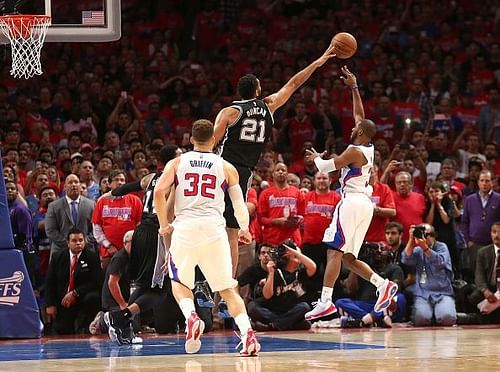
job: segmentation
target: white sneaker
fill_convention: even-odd
[[[378,294],[378,298],[376,303],[374,306],[374,312],[381,312],[389,307],[392,299],[396,294],[398,290],[398,285],[395,283],[385,278],[384,284],[377,289]]]
[[[305,314],[305,319],[309,321],[315,319],[327,316],[335,313],[337,310],[335,306],[332,302],[331,300],[325,301],[327,302],[321,302],[319,299],[317,302],[313,303],[313,307],[314,306],[312,310]]]
[[[204,331],[205,323],[198,316],[195,312],[193,312],[187,321],[186,334],[185,349],[186,353],[190,354],[195,353],[199,351],[201,347],[201,342],[200,338]]]

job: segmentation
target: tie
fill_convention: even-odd
[[[78,259],[78,257],[75,253],[73,256],[71,261],[70,272],[69,282],[68,291],[69,292],[73,291],[75,287],[74,278],[75,271]]]
[[[500,291],[500,249],[497,249],[496,256],[496,282],[497,290]]]
[[[73,223],[76,227],[78,215],[77,208],[77,203],[76,201],[72,201],[71,204],[71,214],[73,221]]]

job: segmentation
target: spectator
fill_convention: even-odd
[[[341,318],[341,327],[350,326],[354,323],[361,327],[370,327],[376,323],[386,327],[392,327],[392,321],[399,322],[403,321],[406,314],[406,300],[404,296],[401,292],[397,293],[393,301],[393,305],[382,312],[374,312],[374,306],[377,300],[376,288],[367,281],[351,271],[346,279],[343,283],[345,291],[349,298],[340,298],[335,303],[336,307],[343,316]],[[403,271],[400,266],[391,262],[393,258],[392,252],[384,250],[384,246],[377,244],[365,244],[361,249],[359,257],[370,265],[373,270],[382,277],[390,280],[398,284],[398,288],[403,288],[402,284],[404,279]],[[355,322],[348,322],[350,317]]]
[[[385,226],[385,245],[392,253],[393,258],[392,262],[398,264],[402,269],[404,274],[404,278],[403,285],[402,289],[406,289],[410,287],[415,284],[415,267],[410,266],[406,265],[402,262],[402,253],[407,244],[402,240],[403,234],[403,227],[400,223],[396,222],[388,222]],[[407,290],[405,293],[408,300],[409,296]]]
[[[277,245],[290,237],[297,245],[301,245],[301,237],[299,228],[300,218],[297,214],[299,204],[302,199],[302,195],[296,187],[287,185],[287,179],[288,171],[286,165],[282,163],[277,163],[273,171],[273,185],[262,192],[259,198],[259,221],[262,227],[263,241]]]
[[[445,244],[436,240],[436,235],[433,226],[427,224],[416,226],[411,226],[409,234],[409,239],[405,249],[402,255],[402,263],[416,267],[416,283],[414,295],[415,299],[412,318],[413,324],[417,326],[424,326],[433,324],[445,326],[450,326],[455,324],[456,320],[456,314],[453,287],[452,288],[453,274],[450,256],[448,250]],[[416,229],[421,231],[418,235],[413,233]]]
[[[442,182],[445,186],[448,191],[451,187],[455,187],[463,192],[465,184],[461,182],[456,179],[457,171],[457,164],[455,160],[450,158],[447,158],[442,161],[440,175],[435,179]]]
[[[451,259],[454,272],[457,272],[459,260],[456,241],[454,219],[460,216],[456,214],[455,207],[452,200],[448,195],[442,183],[438,181],[435,181],[430,184],[427,195],[426,205],[425,222],[435,228],[437,238],[442,242],[445,243],[448,248]]]
[[[68,231],[66,249],[56,252],[49,263],[46,290],[46,311],[48,318],[52,320],[52,329],[58,334],[87,333],[90,322],[98,311],[100,306],[100,290],[102,281],[98,258],[94,253],[86,248],[84,232],[74,227]]]
[[[92,232],[91,219],[94,208],[94,202],[91,200],[80,195],[80,182],[78,178],[75,174],[71,174],[66,177],[64,190],[65,196],[49,204],[45,220],[45,228],[46,234],[51,242],[51,256],[60,251],[65,251],[67,248],[67,235],[71,228],[76,227],[83,232],[86,242],[87,249],[93,250],[95,243],[94,237]]]
[[[416,225],[420,224],[424,221],[425,209],[425,200],[422,194],[411,191],[413,186],[412,178],[410,174],[406,172],[399,172],[396,176],[395,181],[396,191],[393,191],[393,195],[396,208],[396,215],[393,220],[402,224],[404,229],[403,232],[403,239],[408,240],[408,232],[411,225]]]
[[[34,269],[33,254],[33,246],[32,237],[33,229],[31,212],[29,210],[23,203],[18,200],[18,192],[16,183],[12,181],[6,181],[5,183],[7,199],[10,217],[10,220],[15,247],[23,252],[24,259],[33,283],[34,275]]]
[[[374,213],[369,228],[365,237],[365,241],[370,242],[380,242],[385,240],[385,237],[383,228],[389,221],[389,219],[396,216],[396,207],[393,194],[388,185],[379,181],[378,174],[378,166],[374,165],[371,173],[370,182],[373,187],[373,192],[371,198],[374,208]]]
[[[462,219],[463,234],[468,246],[468,266],[463,268],[466,281],[474,281],[473,277],[476,265],[476,259],[478,248],[491,244],[491,227],[493,223],[500,220],[500,195],[493,190],[493,185],[491,171],[485,170],[480,172],[478,183],[479,191],[466,197],[464,204],[464,209]]]
[[[90,333],[94,335],[102,332],[106,332],[107,328],[104,321],[104,312],[109,311],[123,310],[128,306],[127,302],[130,294],[130,282],[128,273],[128,269],[130,258],[130,254],[133,231],[129,230],[123,237],[123,249],[113,256],[107,268],[104,278],[101,294],[101,303],[103,311],[99,311],[94,319],[89,326]]]
[[[307,280],[314,275],[316,267],[313,261],[301,253],[299,248],[289,240],[279,246],[267,264],[267,276],[262,291],[263,297],[248,304],[248,314],[252,320],[262,323],[270,329],[282,330],[297,329],[309,329],[311,324],[304,320],[304,315],[311,308],[306,299],[307,292]],[[278,260],[277,263],[271,259]]]
[[[453,145],[452,153],[458,153],[458,161],[457,178],[465,178],[469,170],[468,166],[471,158],[479,158],[481,161],[486,162],[486,156],[480,153],[480,146],[481,144],[479,134],[472,131],[472,127],[466,126],[462,132],[458,135]],[[465,150],[460,148],[464,139],[465,137],[467,150]]]
[[[94,167],[91,161],[85,159],[81,164],[80,168],[79,177],[81,184],[85,184],[87,188],[87,197],[92,200],[97,200],[99,196],[99,185],[95,182],[94,177]]]
[[[311,280],[312,284],[311,289],[316,291],[321,289],[323,280],[323,276],[327,261],[327,252],[322,244],[323,235],[326,229],[329,225],[332,219],[335,207],[341,199],[340,195],[335,192],[330,190],[331,181],[327,173],[317,172],[314,179],[315,190],[305,194],[302,202],[299,206],[299,214],[304,216],[303,227],[303,253],[314,261],[317,269],[315,274]]]
[[[98,200],[93,213],[92,220],[94,235],[99,246],[99,253],[103,270],[105,270],[114,254],[118,252],[122,247],[123,237],[127,231],[135,229],[136,225],[140,222],[142,214],[142,204],[139,198],[134,195],[126,195],[112,200],[105,198]],[[124,170],[114,170],[110,173],[109,180],[111,191],[126,183]]]
[[[47,273],[51,243],[49,238],[47,237],[45,229],[45,219],[48,207],[48,205],[57,199],[57,190],[52,186],[45,186],[40,193],[40,200],[39,207],[33,216],[33,243],[38,256],[38,268],[37,273],[39,276],[36,281],[38,287],[44,283],[44,280]]]
[[[499,145],[500,141],[500,129],[494,124],[500,122],[500,109],[499,111],[500,102],[498,89],[494,88],[489,90],[489,102],[481,108],[479,117],[478,122],[481,132],[482,138],[484,142],[493,142]]]

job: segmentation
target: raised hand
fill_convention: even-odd
[[[347,86],[351,87],[357,84],[357,80],[354,74],[350,72],[348,68],[344,65],[341,69],[342,73],[346,76],[342,76],[340,77]]]

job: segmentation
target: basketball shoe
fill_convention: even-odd
[[[335,306],[332,302],[333,301],[329,300],[325,302],[318,300],[317,302],[313,303],[313,309],[305,314],[305,319],[309,321],[315,319],[324,317],[335,313],[337,310]]]
[[[198,316],[196,312],[192,312],[190,317],[187,319],[186,326],[186,334],[185,349],[186,353],[190,354],[195,353],[199,351],[201,347],[201,343],[200,339],[202,334],[204,330],[205,324]]]
[[[378,297],[376,304],[374,306],[374,312],[381,312],[387,308],[388,308],[391,303],[392,298],[396,295],[398,288],[397,284],[387,279],[385,279],[384,283],[377,289]]]
[[[244,345],[243,346],[242,350],[240,352],[240,356],[244,357],[253,356],[257,356],[260,351],[261,347],[257,339],[253,330],[249,329],[241,338],[240,344]]]

